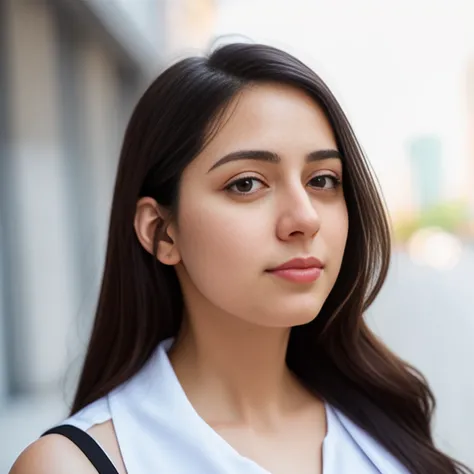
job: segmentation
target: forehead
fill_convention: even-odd
[[[329,122],[321,108],[313,99],[303,92],[293,87],[276,84],[258,84],[246,88],[235,98],[226,111],[217,127],[217,132],[202,153],[201,161],[209,162],[221,155],[240,149],[264,149],[274,151],[281,155],[305,155],[309,152],[320,149],[336,148],[336,143],[333,131]]]

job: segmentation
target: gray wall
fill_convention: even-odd
[[[119,3],[78,0],[0,0],[0,122],[1,126],[0,147],[0,329],[0,472],[7,472],[15,457],[46,428],[66,414],[92,320],[104,255],[110,205],[121,139],[133,104],[160,65],[163,24],[159,1],[132,2],[136,17],[128,15]],[[145,18],[149,24],[147,32],[138,30]],[[153,43],[153,31],[158,37]]]

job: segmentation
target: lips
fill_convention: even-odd
[[[295,283],[312,283],[320,277],[324,267],[323,263],[318,259],[314,257],[310,257],[306,258],[299,258],[293,259],[279,266],[266,271],[273,275]]]
[[[290,269],[307,269],[314,268],[323,269],[324,267],[323,263],[318,259],[314,257],[308,257],[306,258],[297,258],[290,260],[279,266],[268,270],[272,272],[275,271]]]

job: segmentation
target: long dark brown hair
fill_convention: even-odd
[[[291,329],[286,363],[304,385],[338,409],[368,433],[391,453],[411,472],[417,474],[468,473],[468,469],[437,450],[434,445],[430,427],[435,400],[423,376],[388,350],[366,326],[363,315],[378,293],[387,274],[391,251],[390,231],[385,210],[374,179],[346,116],[325,83],[309,68],[291,55],[269,46],[254,44],[231,44],[218,49],[207,57],[194,57],[182,60],[165,71],[151,84],[139,101],[132,115],[125,136],[120,159],[112,207],[105,266],[94,326],[72,409],[72,414],[108,393],[138,372],[162,340],[178,334],[182,322],[183,298],[174,268],[163,265],[140,246],[133,225],[137,200],[143,196],[150,196],[177,216],[180,178],[185,168],[201,151],[209,138],[209,134],[235,96],[251,83],[274,82],[289,85],[305,92],[323,109],[333,128],[344,165],[344,191],[349,217],[349,234],[340,274],[321,311],[311,323]]]

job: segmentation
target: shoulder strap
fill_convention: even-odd
[[[60,425],[45,432],[42,436],[45,436],[49,434],[58,434],[66,437],[80,449],[96,469],[99,474],[119,474],[107,455],[95,440],[86,432],[72,425]]]

